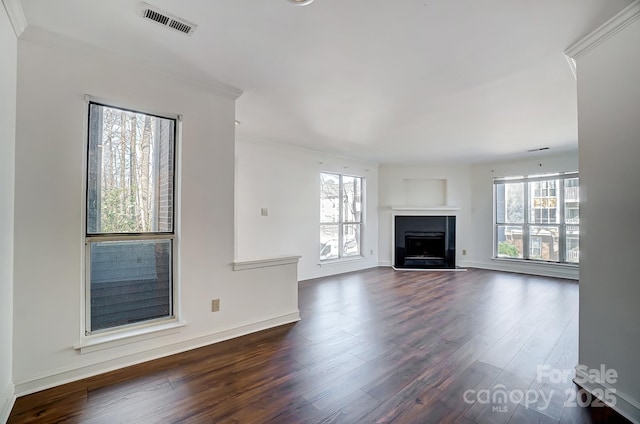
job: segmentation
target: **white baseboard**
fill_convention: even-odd
[[[578,385],[590,393],[594,399],[597,397],[597,393],[605,393],[605,392],[613,394],[615,401],[614,403],[605,402],[610,407],[626,418],[634,424],[640,424],[640,404],[626,394],[615,388],[605,383],[596,381],[588,374],[579,368],[576,368],[576,379],[580,381]]]
[[[491,270],[519,273],[526,274],[577,280],[579,279],[579,268],[575,266],[569,266],[560,264],[538,263],[528,261],[508,260],[495,260],[488,262],[481,262],[465,261],[461,266]]]
[[[16,399],[15,390],[14,384],[10,381],[6,388],[2,393],[2,397],[0,399],[0,423],[5,423],[8,419]]]
[[[298,310],[289,314],[218,332],[203,335],[143,352],[133,354],[107,361],[82,367],[62,370],[46,375],[15,383],[15,396],[22,396],[75,381],[138,364],[198,348],[286,324],[292,323],[300,320],[300,314]]]
[[[398,268],[394,266],[391,267],[396,271],[420,272],[454,272],[467,271],[467,269],[463,268]]]
[[[579,280],[579,268],[574,266],[568,266],[560,264],[534,263],[527,261],[503,260],[496,260],[488,262],[461,261],[456,264],[459,268],[475,268],[499,271],[519,273],[531,275],[536,275],[568,279]],[[389,261],[380,261],[378,266],[383,267],[394,267]]]

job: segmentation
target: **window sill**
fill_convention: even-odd
[[[509,263],[513,263],[526,264],[546,266],[574,268],[577,269],[579,268],[579,264],[567,263],[561,263],[548,261],[532,260],[523,259],[515,258],[507,258],[495,257],[491,259],[494,261]]]
[[[492,258],[489,264],[487,264],[489,269],[493,269],[503,271],[529,274],[534,275],[540,275],[575,280],[579,280],[580,266],[576,264],[557,263],[518,259],[496,258]]]
[[[334,265],[346,263],[353,262],[361,261],[366,259],[365,256],[359,255],[357,256],[349,257],[338,259],[322,261],[318,263],[318,266],[330,265]]]
[[[81,354],[84,354],[120,346],[180,332],[182,327],[186,327],[187,323],[183,321],[171,320],[171,321],[160,323],[153,323],[132,329],[120,330],[116,330],[111,332],[86,336],[81,338],[80,343],[74,346],[74,349],[79,350]]]

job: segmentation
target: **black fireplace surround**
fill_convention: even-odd
[[[455,269],[455,238],[456,216],[395,216],[395,268],[416,269]]]

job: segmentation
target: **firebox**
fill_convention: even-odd
[[[455,268],[455,216],[395,216],[395,260],[394,267],[399,268]]]

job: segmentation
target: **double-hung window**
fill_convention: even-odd
[[[347,257],[361,256],[362,213],[363,199],[363,177],[326,173],[320,173],[320,260],[334,260]]]
[[[495,217],[495,257],[526,259],[562,263],[579,263],[579,178],[577,173],[560,173],[556,174],[500,178],[494,179]]]
[[[175,315],[174,305],[175,185],[176,118],[163,117],[90,102],[89,111],[86,195],[86,262],[85,309],[86,335],[154,321],[171,320]]]

